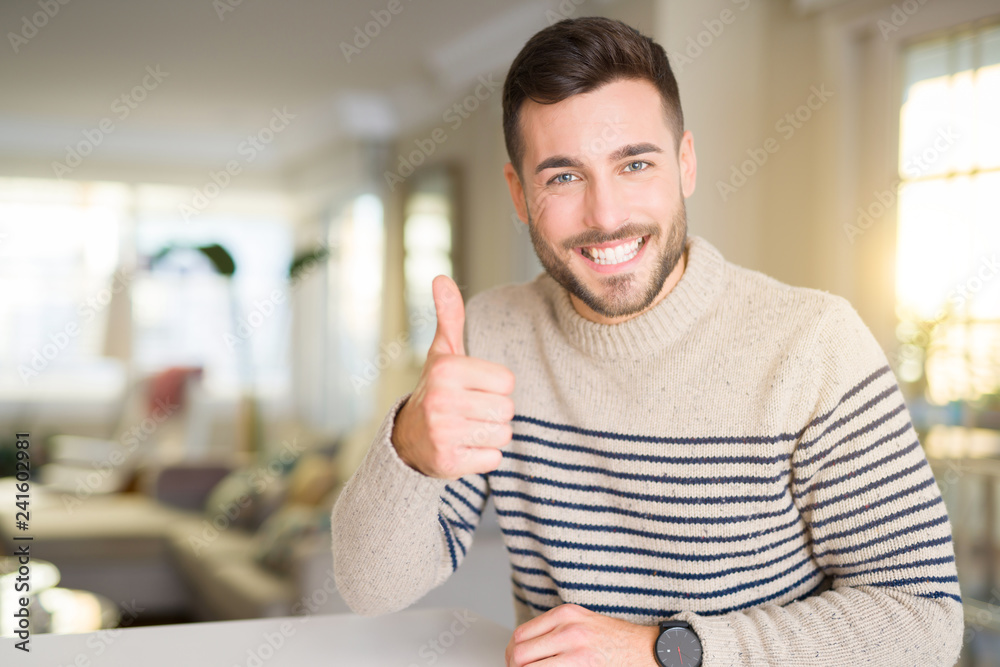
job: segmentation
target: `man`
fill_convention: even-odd
[[[440,275],[433,284],[439,326],[417,387],[392,407],[366,458],[339,499],[333,516],[335,573],[342,597],[360,614],[377,614],[402,609],[445,580],[463,560],[488,497],[493,498],[509,554],[518,626],[506,651],[508,665],[816,665],[821,664],[952,665],[959,654],[962,612],[947,514],[886,357],[849,303],[825,292],[789,286],[727,262],[707,240],[687,236],[684,201],[695,189],[696,163],[692,134],[685,131],[677,87],[662,48],[623,24],[598,17],[563,21],[536,34],[516,58],[504,83],[504,128],[510,160],[504,172],[515,205],[546,271],[529,284],[503,286],[472,298],[465,309],[454,282]]]

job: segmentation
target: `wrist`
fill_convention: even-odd
[[[406,409],[409,399],[409,395],[400,405],[393,420],[393,425],[390,434],[390,443],[394,449],[398,458],[408,467],[417,472],[424,474],[415,463],[410,454],[411,449],[405,434]]]
[[[647,667],[661,667],[661,666],[655,655],[656,643],[658,639],[660,632],[658,624],[653,626],[642,626],[642,650],[643,660],[640,664]]]
[[[657,625],[657,635],[653,651],[653,657],[659,667],[701,667],[703,659],[703,648],[700,636],[688,622],[679,620],[666,620]]]

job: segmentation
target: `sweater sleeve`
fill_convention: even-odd
[[[405,608],[445,581],[464,559],[488,497],[488,488],[484,475],[470,475],[451,482],[427,476],[411,468],[400,459],[390,439],[396,414],[408,398],[408,394],[396,401],[385,418],[366,456],[339,496],[332,515],[333,559],[336,585],[342,597],[354,612],[369,616],[397,611]]]
[[[463,562],[489,497],[489,488],[485,475],[468,475],[452,482],[427,476],[410,467],[400,459],[391,440],[396,415],[409,398],[409,394],[401,397],[391,406],[362,462],[340,494],[332,514],[333,557],[335,581],[343,599],[355,613],[372,616],[404,609],[444,582]],[[475,355],[480,338],[476,333],[481,298],[475,296],[465,304],[466,318],[462,339],[469,355]],[[434,320],[424,320],[422,324],[433,326]]]
[[[831,584],[830,590],[782,606],[771,604],[712,617],[683,612],[676,617],[689,622],[702,639],[706,667],[765,665],[865,664],[882,666],[917,665],[952,667],[959,656],[963,631],[963,616],[949,521],[942,498],[915,432],[895,378],[878,343],[848,302],[838,298],[820,321],[812,354],[815,366],[806,369],[802,395],[808,415],[792,452],[789,491],[809,533],[813,557]]]

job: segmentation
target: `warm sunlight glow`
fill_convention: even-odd
[[[926,375],[926,397],[934,403],[969,400],[1000,390],[1000,237],[1000,26],[977,32],[967,32],[912,47],[906,54],[905,93],[900,115],[899,173],[903,183],[899,190],[896,277],[901,362],[898,371],[902,381],[916,382]]]

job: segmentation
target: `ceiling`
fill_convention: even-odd
[[[277,109],[294,116],[269,148],[260,152],[246,169],[276,172],[328,150],[345,138],[385,139],[440,114],[482,73],[502,71],[526,39],[556,15],[589,13],[579,0],[530,0],[525,2],[438,0],[286,0],[282,2],[259,0],[90,0],[43,0],[52,16],[45,16],[39,2],[7,2],[0,3],[0,25],[6,41],[0,49],[0,175],[12,175],[42,164],[51,173],[53,161],[66,162],[67,148],[81,142],[94,144],[86,166],[153,164],[215,169],[237,156],[240,143],[266,126]],[[144,100],[127,107],[122,97],[145,82]],[[163,73],[157,82],[147,68]],[[373,38],[357,37],[366,27]]]

